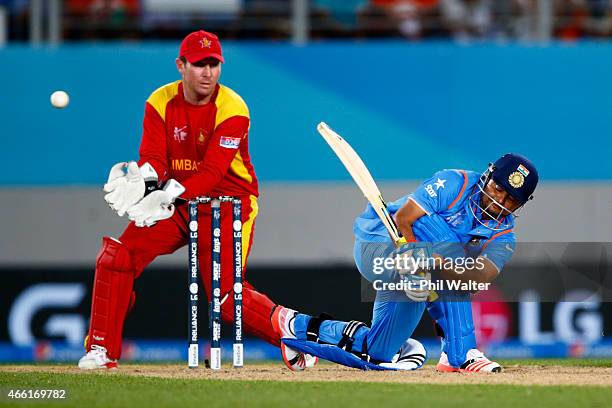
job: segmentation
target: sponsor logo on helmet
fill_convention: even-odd
[[[508,179],[509,182],[511,186],[515,188],[519,188],[523,186],[525,180],[525,176],[520,172],[518,171],[514,171],[516,172],[511,173]]]

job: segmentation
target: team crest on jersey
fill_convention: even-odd
[[[519,188],[524,185],[525,177],[521,172],[517,171],[514,171],[516,172],[511,173],[508,179],[509,182],[511,186],[515,188]]]
[[[188,126],[186,125],[180,128],[175,126],[174,129],[174,140],[180,142],[184,142],[188,136],[188,132],[186,130]]]
[[[237,137],[221,136],[220,141],[220,146],[225,148],[234,149],[238,149],[239,146],[241,141],[241,138]]]
[[[201,144],[205,142],[207,136],[207,132],[205,130],[201,129],[200,130],[199,134],[197,138],[197,142]]]

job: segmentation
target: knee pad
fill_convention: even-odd
[[[111,237],[103,237],[103,244],[101,249],[97,256],[96,263],[96,268],[102,268],[118,272],[133,272],[133,267],[130,253],[127,247],[118,240]]]
[[[109,237],[104,237],[102,247],[97,257],[92,300],[91,321],[86,345],[88,349],[94,344],[106,347],[109,358],[116,359],[120,358],[123,326],[128,310],[134,305],[135,295],[133,288],[135,274],[133,269],[130,252],[120,241]]]

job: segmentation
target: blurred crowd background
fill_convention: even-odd
[[[608,38],[612,33],[612,1],[608,0],[0,0],[0,29],[4,40],[13,41],[39,40],[47,33],[57,41],[62,40],[73,41],[119,39],[125,40],[166,39],[179,38],[196,26],[204,26],[226,38],[306,41],[304,40],[391,38],[419,41],[425,39],[453,39],[458,41],[481,40],[511,40],[532,41],[558,39],[570,41]]]

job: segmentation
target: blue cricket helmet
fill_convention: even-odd
[[[475,190],[470,197],[470,209],[478,222],[485,227],[496,231],[505,229],[510,226],[510,218],[505,215],[511,214],[516,218],[520,209],[532,198],[539,179],[538,173],[532,162],[522,155],[511,153],[507,153],[493,163],[490,163],[487,169],[481,176]],[[511,211],[486,192],[486,186],[491,179],[503,188],[512,197],[520,203],[519,207]],[[500,212],[496,215],[489,210],[492,205],[496,205],[505,211]],[[483,208],[481,201],[481,196],[487,196],[491,203]],[[498,221],[493,226],[489,221]],[[481,219],[484,214],[485,218]]]
[[[537,170],[531,161],[522,155],[514,153],[507,153],[493,163],[491,171],[491,178],[498,184],[503,187],[507,193],[522,204],[524,204],[532,198],[538,182],[539,178]]]

